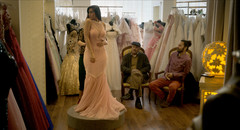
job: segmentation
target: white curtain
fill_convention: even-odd
[[[232,55],[232,51],[235,51],[240,49],[239,40],[239,30],[240,16],[239,11],[240,13],[240,4],[239,0],[231,0],[230,3],[230,16],[229,21],[230,19],[229,26],[229,34],[227,45],[227,60],[225,72],[225,77],[224,82],[226,85],[227,81],[231,78],[230,77],[236,72],[232,71],[236,69],[235,68],[236,61],[234,61]]]

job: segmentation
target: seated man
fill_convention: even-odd
[[[165,70],[164,75],[164,76],[160,78],[155,80],[156,81],[151,82],[149,86],[151,90],[152,91],[160,97],[160,102],[161,100],[160,106],[163,107],[168,107],[172,101],[176,93],[176,91],[181,85],[182,78],[183,80],[189,72],[191,67],[191,60],[190,56],[186,54],[186,52],[191,45],[191,41],[181,40],[181,42],[179,43],[177,52],[174,52],[170,57],[169,62]],[[165,86],[169,86],[169,93],[166,101],[163,100],[165,96],[164,92],[159,88],[161,88]]]
[[[142,107],[139,96],[140,97],[142,94],[141,92],[142,88],[141,89],[141,84],[147,81],[148,79],[149,78],[147,73],[149,72],[151,68],[147,57],[144,53],[139,52],[140,48],[140,43],[136,42],[133,42],[132,45],[132,49],[131,53],[127,54],[123,57],[121,68],[121,70],[123,73],[124,74],[123,81],[129,83],[130,85],[130,89],[128,93],[121,98],[124,100],[133,100],[133,90],[135,90],[137,99],[136,97],[135,107],[139,109],[142,109]]]

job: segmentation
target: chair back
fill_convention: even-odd
[[[132,49],[132,46],[128,46],[124,48],[123,48],[122,52],[122,56],[123,58],[126,54],[131,53]],[[145,53],[144,49],[141,47],[139,51],[143,53]]]
[[[177,51],[178,47],[174,47],[176,48],[172,48],[169,52],[169,59],[170,57],[173,53]],[[188,54],[192,60],[192,54],[191,50],[188,49],[186,52],[186,54]]]

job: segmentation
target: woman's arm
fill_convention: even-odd
[[[85,46],[87,44],[79,40],[78,43],[78,45],[83,46]]]
[[[87,47],[89,48],[91,55],[91,60],[90,58],[91,62],[95,63],[93,62],[95,62],[95,57],[94,52],[91,45],[90,36],[91,22],[91,20],[90,19],[86,19],[86,22],[84,28],[84,35]]]

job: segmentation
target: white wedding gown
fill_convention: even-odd
[[[107,79],[109,86],[111,90],[121,90],[121,76],[120,65],[121,65],[120,61],[119,52],[116,39],[117,39],[118,35],[122,34],[121,33],[121,32],[115,24],[112,26],[110,26],[107,22],[106,27],[106,34],[108,45],[105,46],[106,52],[108,57],[107,64],[106,75],[107,73]],[[109,31],[113,28],[114,31]]]
[[[146,51],[148,44],[153,36],[154,27],[152,22],[147,22],[145,23],[144,24],[144,30],[143,43],[143,47]]]
[[[166,27],[159,41],[158,41],[156,49],[154,53],[150,62],[152,68],[151,71],[154,75],[154,73],[164,70],[165,70],[169,60],[169,52],[173,47],[177,47],[181,40],[188,40],[192,41],[192,46],[188,49],[192,51],[192,64],[191,71],[197,81],[199,81],[199,79],[204,70],[202,65],[202,61],[201,57],[204,46],[204,37],[206,25],[206,19],[201,16],[197,16],[196,18],[192,17],[185,17],[182,11],[174,10],[173,9],[171,15],[173,15],[173,18],[170,18],[174,21],[173,24],[169,24],[169,22],[167,22]],[[155,78],[153,74],[153,78],[154,79]]]
[[[117,40],[117,44],[119,52],[120,56],[122,52],[122,49],[130,45],[131,45],[132,41],[133,43],[132,32],[129,26],[123,17],[121,20],[121,22],[119,26],[119,30],[121,31],[121,35],[118,36]]]
[[[193,51],[194,49],[193,55],[194,53],[192,61],[192,67],[195,71],[193,73],[194,76],[197,81],[199,81],[202,73],[203,73],[203,69],[204,71],[202,64],[202,53],[204,46],[203,42],[204,42],[202,38],[204,36],[205,32],[205,19],[201,16],[197,16],[195,25],[196,23],[196,28],[194,32],[194,44],[192,45]]]
[[[163,70],[165,70],[166,67],[168,63],[169,59],[169,52],[172,48],[177,47],[180,42],[184,37],[183,29],[182,25],[182,21],[181,14],[177,14],[179,13],[177,11],[174,15],[174,23],[172,27],[171,31],[169,35],[169,37],[166,48],[165,47],[165,52],[161,61],[160,62],[159,60],[160,64],[159,68],[155,68],[155,72],[159,72]]]

